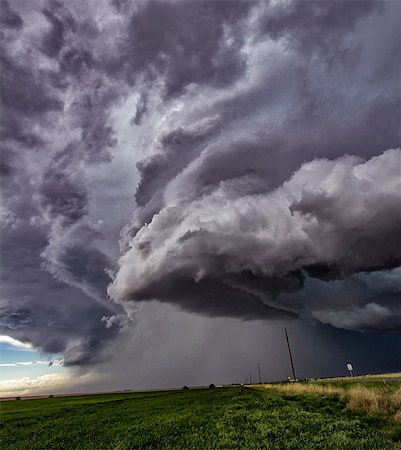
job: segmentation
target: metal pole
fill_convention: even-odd
[[[285,333],[288,349],[291,365],[293,375],[293,379],[296,380],[295,370],[294,367],[292,355],[290,345],[287,330],[285,327]]]
[[[258,371],[259,379],[259,383],[262,384],[261,378],[260,365],[258,362]]]
[[[250,384],[252,384],[252,375],[250,372]]]

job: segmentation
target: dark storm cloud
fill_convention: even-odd
[[[51,29],[45,36],[43,40],[43,50],[48,56],[53,57],[57,55],[60,51],[64,43],[64,32],[65,34],[64,26],[61,20],[57,16],[47,9],[43,9],[43,14],[47,19],[51,25]]]
[[[79,288],[88,295],[100,301],[105,301],[106,293],[106,288],[110,281],[110,277],[107,275],[106,270],[112,268],[112,263],[106,254],[96,247],[96,242],[102,239],[102,235],[90,224],[80,223],[67,228],[58,229],[54,229],[50,236],[48,245],[41,254],[44,259],[44,266],[55,278],[68,284]],[[114,306],[109,305],[110,309]]]
[[[14,160],[15,156],[13,152],[10,148],[4,146],[2,149],[0,156],[0,173],[2,177],[2,179],[11,175],[14,170]]]
[[[5,51],[1,51],[1,66],[2,66],[0,94],[2,105],[1,138],[2,142],[14,142],[30,148],[43,144],[43,140],[36,131],[34,125],[35,120],[42,121],[47,113],[62,110],[62,104],[54,90],[47,86],[50,82],[50,74],[43,71],[32,72],[31,67],[13,59],[11,55]]]
[[[242,34],[233,31],[234,26],[240,26],[240,22],[246,17],[254,3],[239,1],[205,2],[181,1],[177,2],[151,1],[140,4],[137,12],[133,14],[128,27],[128,31],[118,56],[118,64],[122,65],[128,81],[133,83],[138,73],[144,71],[151,80],[163,74],[167,96],[173,96],[181,93],[189,84],[210,84],[214,86],[227,86],[240,76],[246,67],[240,51],[243,41]],[[116,9],[123,11],[122,5]]]
[[[173,177],[180,194],[188,199],[200,196],[225,180],[253,174],[254,178],[248,189],[268,190],[281,183],[304,162],[317,156],[335,158],[346,153],[372,157],[390,148],[398,148],[400,137],[398,122],[400,118],[398,81],[399,66],[394,56],[399,50],[399,44],[392,44],[394,49],[378,58],[372,48],[373,42],[378,46],[399,42],[396,24],[390,18],[391,10],[382,18],[382,6],[374,3],[362,10],[358,2],[348,2],[347,6],[352,12],[352,20],[341,18],[338,12],[342,2],[317,3],[307,7],[316,8],[316,19],[312,13],[309,20],[316,21],[316,28],[303,30],[304,34],[313,33],[315,42],[325,41],[324,23],[331,15],[331,9],[335,10],[331,27],[340,43],[331,45],[332,52],[341,52],[341,45],[352,43],[354,66],[339,58],[334,67],[327,66],[324,60],[311,64],[316,55],[309,55],[305,48],[295,50],[279,41],[277,50],[261,53],[260,58],[267,63],[262,65],[255,56],[256,69],[249,61],[248,76],[254,71],[258,79],[244,88],[233,87],[233,94],[214,100],[212,93],[207,102],[195,106],[198,110],[192,115],[190,126],[186,128],[181,124],[161,135],[153,152],[138,164],[141,180],[137,195],[137,202],[142,208],[134,213],[134,232],[155,213],[163,205],[164,187]],[[359,42],[354,27],[374,11],[376,20],[383,20],[390,25],[380,44],[376,33],[369,34],[367,21]],[[300,8],[289,3],[286,7],[261,8],[263,17],[273,18]],[[297,36],[299,30],[295,21],[287,21],[285,29],[286,36]],[[255,48],[261,35],[252,36]],[[176,141],[166,145],[170,136],[177,136]],[[189,116],[192,102],[188,100],[186,107]],[[207,136],[201,143],[197,139],[201,134]],[[271,41],[262,41],[269,50]],[[338,32],[347,29],[348,35]]]
[[[388,150],[380,156],[364,162],[354,157],[345,157],[336,161],[316,160],[303,166],[279,188],[266,194],[242,192],[241,180],[224,182],[210,194],[177,207],[166,207],[154,217],[151,223],[140,230],[130,243],[131,248],[120,261],[121,268],[109,292],[116,298],[150,299],[155,298],[173,299],[177,302],[184,298],[188,309],[198,310],[197,294],[204,299],[202,306],[213,314],[217,304],[229,315],[243,315],[232,300],[239,296],[251,312],[253,303],[245,298],[250,295],[261,303],[277,309],[286,309],[287,304],[280,305],[279,295],[291,289],[298,290],[303,287],[303,271],[325,280],[330,269],[336,278],[346,278],[355,273],[397,267],[400,263],[401,249],[399,245],[401,234],[401,150]],[[236,293],[220,291],[215,283],[207,289],[208,280],[215,279],[233,289]],[[295,312],[302,311],[302,303],[289,308]],[[386,303],[386,297],[379,291],[377,301]],[[372,295],[372,289],[365,289],[366,302]],[[255,275],[245,277],[246,272]]]
[[[125,300],[149,301],[155,299],[209,316],[231,316],[247,319],[305,316],[336,327],[365,330],[399,328],[399,285],[393,276],[400,261],[397,170],[400,166],[399,135],[399,4],[395,2],[292,2],[203,1],[85,2],[2,2],[2,141],[4,148],[2,160],[4,202],[1,213],[6,258],[2,259],[6,300],[3,329],[18,339],[27,340],[45,351],[65,353],[66,365],[94,361],[105,346],[137,313]],[[124,226],[122,241],[123,255],[117,268],[118,232]],[[106,297],[110,271],[118,269],[109,291],[115,303]],[[133,201],[124,203],[118,198],[123,194]],[[127,225],[127,211],[133,211],[132,221]],[[129,179],[126,167],[136,167]],[[349,289],[348,302],[340,294]]]
[[[93,300],[77,289],[70,288],[66,285],[57,281],[40,268],[42,263],[40,256],[41,249],[46,245],[46,234],[37,227],[20,224],[18,228],[2,229],[2,270],[1,274],[2,294],[1,319],[0,323],[1,333],[29,342],[46,352],[54,353],[67,352],[66,364],[78,363],[83,364],[90,362],[96,358],[96,351],[102,343],[111,338],[118,331],[118,327],[107,329],[102,325],[102,317],[112,314],[112,309]]]
[[[146,95],[142,94],[137,104],[135,113],[130,122],[131,124],[136,125],[140,125],[142,121],[142,119],[147,110],[147,100]]]
[[[65,43],[66,34],[70,31],[76,31],[77,27],[74,19],[68,10],[60,3],[56,1],[53,1],[48,3],[49,7],[42,8],[42,13],[47,20],[50,26],[50,30],[44,35],[42,42],[42,49],[46,55],[52,58],[58,56]]]
[[[3,53],[1,62],[2,66],[1,89],[2,95],[1,99],[4,107],[21,115],[26,116],[33,114],[42,114],[54,110],[61,110],[62,106],[61,102],[50,94],[45,83],[49,73],[39,71],[33,74],[29,67],[12,60],[9,55]]]
[[[91,166],[101,165],[110,160],[110,150],[115,143],[112,130],[108,123],[109,109],[116,98],[116,90],[100,72],[93,72],[92,53],[95,49],[96,27],[91,24],[90,10],[84,8],[81,23],[77,23],[77,5],[64,6],[57,2],[41,2],[35,6],[18,2],[15,14],[5,2],[2,7],[8,12],[2,19],[19,31],[20,36],[11,31],[2,39],[2,140],[4,147],[2,151],[2,190],[4,197],[1,213],[2,225],[2,332],[31,343],[45,352],[64,352],[66,365],[93,362],[101,349],[120,329],[122,322],[110,319],[122,315],[122,309],[106,299],[106,287],[111,280],[105,271],[114,265],[102,247],[103,236],[99,224],[93,223],[88,217],[91,199],[88,192],[87,173]],[[110,321],[110,327],[105,325],[105,317]],[[22,29],[22,23],[30,25]]]
[[[135,199],[138,206],[143,206],[150,202],[151,198],[170,180],[179,174],[188,164],[213,135],[214,127],[206,127],[205,129],[189,131],[180,128],[172,131],[161,138],[160,143],[161,148],[159,153],[152,155],[149,159],[140,161],[136,166],[141,174],[141,180],[137,190]]]
[[[50,215],[53,218],[61,216],[67,220],[73,222],[78,220],[87,214],[87,194],[82,180],[73,180],[71,175],[56,170],[53,168],[44,174],[44,180],[40,188],[40,191],[44,208]]]
[[[169,274],[165,277],[161,276],[159,280],[154,280],[153,284],[143,288],[134,294],[138,300],[152,300],[156,298],[160,301],[174,303],[183,309],[213,317],[238,317],[245,320],[260,319],[275,319],[289,317],[295,317],[294,313],[285,309],[281,309],[279,305],[272,307],[261,302],[257,294],[257,290],[251,287],[255,284],[262,284],[266,288],[265,293],[274,293],[278,291],[291,291],[295,286],[299,287],[302,283],[302,275],[290,274],[280,279],[265,278],[255,276],[250,273],[244,272],[237,277],[231,276],[216,278],[211,278],[195,281],[189,277],[185,278],[182,274]],[[250,285],[249,293],[245,288]],[[229,298],[229,307],[226,303]]]
[[[259,25],[262,33],[265,33],[275,40],[285,39],[290,46],[294,46],[301,53],[309,54],[315,50],[320,52],[320,56],[333,62],[338,63],[331,58],[338,57],[340,52],[343,56],[351,49],[346,46],[344,36],[353,32],[358,21],[376,11],[383,10],[382,2],[368,0],[363,2],[350,0],[346,2],[336,1],[324,2],[311,0],[306,2],[302,1],[267,3],[266,13],[260,17]]]
[[[373,293],[371,286],[344,305],[332,305],[339,318],[328,321],[307,302],[285,303],[290,290],[301,299],[309,276],[325,280],[346,280],[357,272],[371,273],[396,267],[400,264],[401,248],[396,244],[400,239],[400,191],[399,108],[397,45],[391,44],[393,50],[379,55],[376,49],[387,42],[399,42],[396,19],[400,9],[394,4],[347,2],[289,2],[253,4],[247,20],[257,26],[246,34],[240,44],[246,55],[246,77],[225,82],[226,91],[204,79],[192,79],[198,84],[199,98],[178,89],[169,93],[185,106],[185,113],[171,113],[171,122],[158,133],[152,153],[137,164],[141,178],[136,197],[138,206],[131,227],[126,229],[123,243],[127,253],[120,259],[120,269],[108,293],[116,300],[160,299],[176,303],[185,309],[245,318],[245,313],[237,307],[235,298],[242,297],[251,317],[255,302],[268,307],[271,314],[275,309],[310,315],[335,326],[354,329],[397,327],[398,320],[368,320],[341,322],[348,312],[370,316],[375,310],[398,316],[399,311],[389,305],[398,292],[388,296],[383,286]],[[162,67],[160,76],[168,88],[173,71]],[[385,21],[387,28],[381,37],[371,26]],[[365,159],[342,157],[346,153],[360,156]],[[369,194],[369,199],[359,195],[361,191]]]
[[[0,8],[1,16],[0,20],[3,26],[10,28],[14,28],[19,29],[23,27],[23,21],[19,14],[11,8],[9,2],[6,0],[2,0]]]

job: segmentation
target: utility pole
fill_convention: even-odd
[[[250,384],[252,384],[252,375],[250,372]]]
[[[288,329],[284,328],[285,329],[285,333],[288,349],[291,365],[293,375],[293,379],[296,380],[295,370],[294,367],[292,355],[289,340],[287,330]]]
[[[259,379],[259,383],[262,384],[261,378],[260,365],[258,362],[258,371]]]

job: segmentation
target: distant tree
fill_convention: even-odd
[[[185,385],[182,389],[185,390],[189,390],[189,387]]]
[[[54,398],[54,395],[49,395],[48,398]]]
[[[209,385],[209,388],[215,388],[215,385],[213,383]]]
[[[14,399],[17,400],[21,400],[21,397],[18,396]]]

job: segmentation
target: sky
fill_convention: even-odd
[[[349,362],[357,373],[401,372],[401,267],[400,32],[401,6],[400,1],[320,0],[205,1],[193,0],[1,0],[1,232],[0,395],[135,389],[243,381],[258,378],[257,363],[265,381],[285,379],[291,374],[284,333],[287,327],[293,349],[297,377],[343,376]]]

